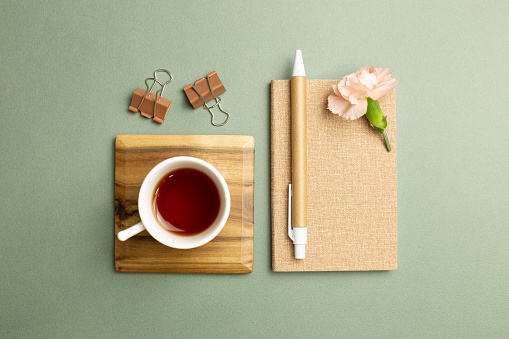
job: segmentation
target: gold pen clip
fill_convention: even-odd
[[[289,184],[288,193],[288,235],[293,242],[294,240],[294,236],[292,218],[292,184]]]
[[[293,211],[292,203],[293,197],[292,184],[289,184],[288,195],[289,193],[288,202],[288,235],[293,242],[294,246],[294,251],[295,259],[305,259],[305,247],[307,243],[307,227],[293,227],[293,215],[292,211]]]

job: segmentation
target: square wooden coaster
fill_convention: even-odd
[[[254,138],[250,136],[182,135],[117,135],[116,140],[115,169],[115,267],[118,272],[155,272],[178,273],[251,273],[253,268],[253,228],[254,160]],[[209,162],[222,174],[229,188],[231,197],[231,210],[228,220],[223,229],[212,241],[198,248],[181,250],[170,248],[161,244],[144,231],[124,242],[119,241],[116,236],[118,232],[131,226],[140,221],[137,205],[138,193],[144,178],[153,167],[163,160],[176,156],[193,156]]]

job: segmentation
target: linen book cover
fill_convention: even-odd
[[[271,201],[272,223],[272,270],[277,271],[336,271],[393,270],[397,268],[397,180],[396,157],[397,153],[395,90],[378,100],[388,122],[387,132],[392,150],[387,152],[382,135],[372,128],[365,116],[351,122],[331,113],[327,108],[327,97],[339,80],[307,80],[308,225],[308,235],[305,260],[294,260],[293,244],[288,235],[288,186],[291,182],[290,80],[273,80],[271,84]]]

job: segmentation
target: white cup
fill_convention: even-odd
[[[138,200],[138,210],[142,221],[134,225],[129,228],[119,232],[117,236],[120,241],[124,241],[146,229],[151,236],[161,243],[172,248],[185,249],[193,248],[204,245],[216,237],[223,228],[228,218],[231,204],[229,189],[224,179],[217,169],[208,163],[198,158],[183,156],[166,159],[154,167],[145,178],[140,189]],[[153,205],[154,194],[156,187],[162,178],[172,171],[183,168],[188,168],[195,169],[207,175],[214,183],[218,189],[220,201],[219,213],[212,225],[203,232],[189,236],[184,236],[178,235],[169,231],[161,225],[154,214]]]

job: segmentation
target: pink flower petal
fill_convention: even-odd
[[[373,100],[377,100],[389,93],[397,84],[398,82],[397,78],[395,78],[384,82],[379,85],[371,91],[370,96]]]
[[[369,91],[373,89],[379,82],[377,78],[376,74],[369,73],[367,70],[362,69],[362,71],[357,72],[357,77],[360,83],[364,85],[368,90]]]
[[[388,75],[389,77],[389,68],[384,68],[386,69],[377,69],[380,70],[380,71],[376,73],[376,75],[379,85]]]
[[[363,67],[355,73],[350,74],[341,78],[338,84],[333,86],[333,92],[328,98],[328,109],[332,112],[341,116],[346,119],[354,120],[365,114],[367,109],[367,102],[366,98],[370,97],[376,101],[391,91],[396,86],[398,82],[397,78],[391,79],[392,73],[390,73],[389,68],[375,68],[373,64],[371,67]]]
[[[351,104],[347,99],[346,101],[343,97],[332,94],[328,98],[328,108],[331,112],[339,115],[346,119],[354,120],[362,116],[366,113],[367,109],[367,99],[362,99],[358,101],[358,104]]]
[[[360,99],[364,99],[369,96],[370,91],[369,90],[366,86],[360,83],[352,83],[348,86],[340,86],[339,89],[341,95],[344,99],[348,100],[353,104],[357,104],[358,100]]]
[[[337,96],[333,94],[330,94],[328,98],[328,108],[332,113],[337,114],[341,116],[348,110],[351,105],[349,101],[345,99],[341,96]]]
[[[334,94],[338,96],[342,95],[340,94],[338,85],[333,85]]]
[[[363,99],[358,101],[358,104],[352,105],[351,104],[349,108],[342,116],[347,119],[354,120],[366,114],[367,110],[367,99]]]

